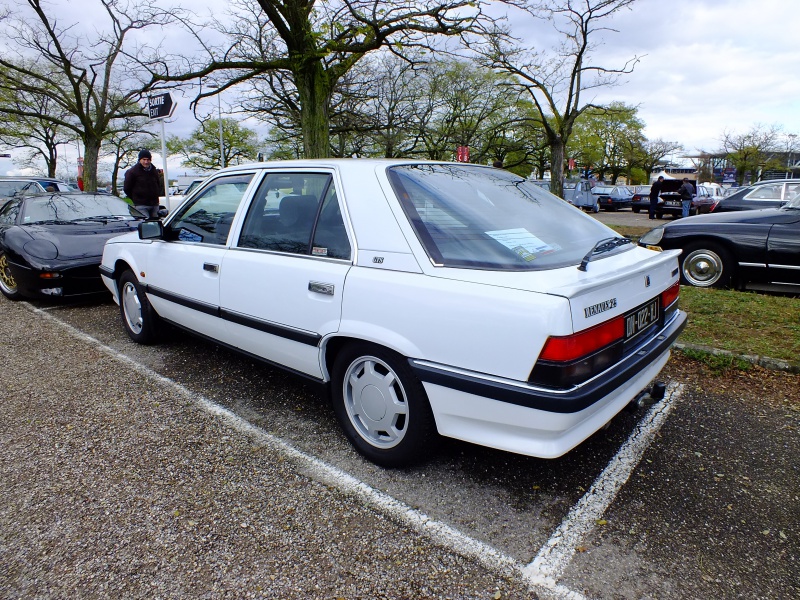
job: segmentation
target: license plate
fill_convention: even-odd
[[[640,333],[658,321],[660,309],[660,302],[658,297],[639,307],[625,316],[625,326],[626,332],[625,337],[626,341],[636,337]]]
[[[666,201],[665,204],[666,206],[675,207],[681,206],[681,202],[677,201]]]

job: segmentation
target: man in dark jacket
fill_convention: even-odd
[[[125,173],[123,189],[125,193],[133,202],[136,209],[153,219],[158,218],[159,204],[159,196],[163,190],[158,171],[152,164],[152,156],[148,149],[142,149],[138,155],[138,162]]]
[[[656,182],[653,183],[649,194],[649,219],[655,219],[657,205],[659,196],[663,187],[664,178],[663,176],[659,176]]]
[[[689,217],[692,201],[694,194],[694,188],[687,178],[683,178],[683,182],[679,190],[682,203],[682,217]]]

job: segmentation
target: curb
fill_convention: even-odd
[[[791,362],[774,358],[755,355],[741,355],[728,351],[700,345],[676,342],[672,346],[679,351],[685,349],[705,352],[717,356],[723,356],[734,357],[762,367],[767,369],[786,372],[794,374],[800,374],[800,363]]]

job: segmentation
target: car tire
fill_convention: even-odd
[[[600,208],[599,203],[595,203],[595,204],[593,207],[593,211],[594,213],[598,213],[600,212]]]
[[[706,287],[725,288],[730,286],[734,276],[734,262],[730,254],[724,247],[712,242],[689,244],[684,250],[681,260],[681,280],[684,284],[699,287]]]
[[[141,344],[151,344],[159,340],[159,318],[149,303],[143,288],[134,274],[131,270],[125,270],[118,279],[119,302],[120,312],[123,325],[129,337],[135,342]]]
[[[18,291],[16,282],[11,273],[6,253],[0,251],[0,292],[9,299],[16,301],[22,299],[22,295]]]
[[[360,454],[380,466],[393,468],[414,464],[431,455],[439,439],[431,409],[424,389],[405,358],[387,349],[370,344],[358,343],[345,347],[336,358],[333,369],[331,398],[337,419],[346,436]]]
[[[637,207],[632,207],[632,210],[634,214],[638,214],[640,211],[641,210]]]

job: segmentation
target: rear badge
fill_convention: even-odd
[[[617,298],[613,298],[609,300],[584,308],[585,318],[589,318],[596,315],[616,307],[617,305]]]

